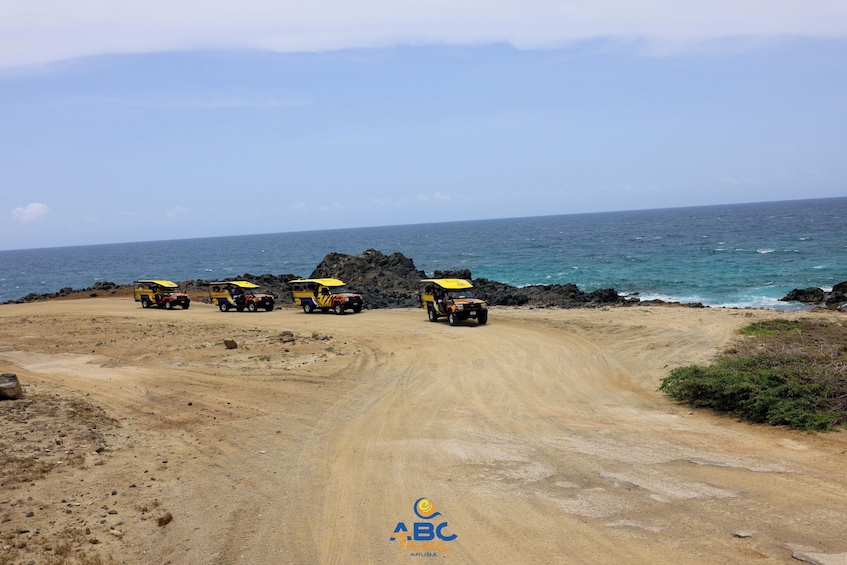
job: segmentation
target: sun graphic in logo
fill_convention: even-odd
[[[428,498],[420,498],[415,502],[414,507],[415,514],[419,517],[425,519],[431,519],[442,514],[440,512],[436,512],[434,505]]]

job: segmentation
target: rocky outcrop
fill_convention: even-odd
[[[387,256],[374,249],[369,249],[356,256],[337,253],[329,253],[308,278],[338,278],[346,283],[350,291],[362,294],[366,308],[381,308],[414,307],[419,306],[419,280],[427,278],[425,272],[416,268],[413,261],[400,253],[393,253]]]
[[[425,272],[416,268],[412,260],[399,253],[387,256],[376,250],[370,249],[359,255],[353,256],[336,253],[329,254],[312,273],[311,278],[332,277],[343,279],[351,289],[361,293],[365,299],[366,306],[370,308],[414,307],[420,306],[420,279],[432,278],[458,278],[471,280],[474,286],[474,295],[493,305],[502,305],[573,308],[622,303],[623,299],[612,289],[602,289],[587,293],[580,291],[574,284],[558,285],[537,285],[518,287],[486,279],[474,279],[470,270],[436,270],[431,277],[427,276]]]
[[[820,288],[816,287],[810,287],[803,289],[794,289],[784,297],[779,299],[781,301],[794,301],[808,304],[825,305],[827,308],[836,309],[843,311],[847,310],[847,280],[833,286],[832,291],[827,292]]]
[[[807,303],[820,303],[825,301],[825,292],[820,288],[814,287],[810,287],[805,289],[794,289],[786,296],[780,299],[780,301],[793,301]]]

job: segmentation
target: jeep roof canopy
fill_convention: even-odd
[[[254,289],[260,286],[247,281],[218,281],[216,282],[209,282],[208,285],[233,285],[239,287],[243,289]]]
[[[329,287],[338,286],[345,286],[344,282],[338,279],[332,278],[323,278],[319,279],[301,279],[293,280],[289,281],[289,284],[300,283],[314,283],[325,286]]]
[[[468,281],[464,279],[425,279],[420,281],[423,283],[430,283],[435,284],[447,290],[457,290],[473,288],[473,285]]]
[[[150,279],[152,280],[138,280],[133,284],[152,284],[161,286],[165,288],[169,288],[173,289],[178,288],[177,284],[171,281],[167,280],[156,280]]]

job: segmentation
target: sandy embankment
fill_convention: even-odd
[[[0,545],[15,562],[81,555],[109,557],[120,563],[413,563],[419,561],[389,536],[400,521],[412,528],[414,501],[427,496],[448,524],[440,532],[457,535],[436,558],[458,563],[786,563],[803,553],[824,563],[847,562],[847,444],[844,433],[811,434],[751,425],[682,407],[655,390],[670,367],[705,361],[735,339],[734,330],[751,320],[785,313],[661,307],[593,310],[493,310],[488,326],[432,324],[420,310],[367,311],[357,315],[306,315],[295,308],[256,313],[224,313],[201,303],[186,311],[143,310],[130,299],[93,299],[0,306],[0,370],[19,374],[29,399],[54,406],[52,418],[68,418],[61,429],[31,403],[28,415],[0,403],[5,445],[36,454],[54,469],[31,481],[17,482],[7,474],[0,492]],[[69,419],[59,408],[79,399],[103,409],[113,422],[90,411]],[[294,344],[278,339],[285,329],[295,333]],[[174,517],[166,526],[156,522],[165,511]],[[238,349],[225,349],[223,339],[236,339]]]

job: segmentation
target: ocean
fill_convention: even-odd
[[[64,287],[83,289],[103,280],[125,285],[142,278],[162,278],[177,281],[196,279],[219,279],[246,274],[293,274],[306,277],[331,251],[356,255],[368,249],[404,254],[431,277],[433,270],[469,269],[473,275],[515,285],[575,283],[583,292],[607,287],[645,299],[701,303],[714,307],[748,307],[774,309],[799,309],[803,306],[777,301],[794,288],[820,287],[828,290],[836,283],[847,280],[847,197],[838,198],[454,222],[67,247],[0,251],[0,303],[30,294],[55,292]]]

